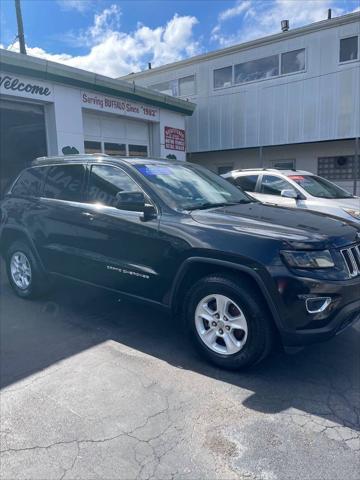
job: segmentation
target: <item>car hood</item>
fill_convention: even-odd
[[[354,223],[320,213],[268,205],[257,203],[242,204],[203,210],[192,211],[192,218],[198,223],[214,227],[218,230],[223,230],[276,239],[287,243],[290,247],[298,249],[341,247],[360,240],[360,228]]]

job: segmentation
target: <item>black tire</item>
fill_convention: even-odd
[[[264,359],[268,355],[271,350],[274,336],[274,326],[268,310],[260,293],[240,279],[226,275],[218,274],[205,277],[197,282],[190,290],[185,299],[184,321],[189,334],[199,352],[215,365],[225,368],[235,370],[244,368],[257,363]],[[239,352],[230,355],[216,352],[208,347],[200,337],[195,324],[195,311],[200,301],[207,296],[217,294],[224,295],[232,300],[240,307],[246,318],[248,331],[246,340],[244,345]]]
[[[51,282],[50,280],[41,267],[30,247],[23,240],[16,240],[9,247],[6,254],[6,267],[9,283],[16,294],[20,297],[26,299],[34,299],[39,297],[48,292],[51,286]],[[31,272],[31,278],[27,288],[21,288],[16,284],[11,271],[11,259],[16,252],[19,252],[25,256],[29,263]]]

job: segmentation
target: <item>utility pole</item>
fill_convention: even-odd
[[[26,55],[25,38],[24,33],[22,16],[21,9],[20,0],[15,0],[16,15],[17,19],[18,31],[18,36],[20,48],[20,53]]]

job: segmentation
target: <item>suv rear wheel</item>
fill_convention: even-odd
[[[26,243],[22,241],[15,241],[8,249],[6,257],[6,263],[7,273],[10,284],[17,295],[23,298],[35,298],[48,291],[49,283],[33,253]]]
[[[199,280],[189,292],[185,301],[186,308],[185,319],[190,335],[199,351],[209,360],[219,366],[231,369],[238,369],[249,366],[265,358],[271,349],[273,336],[272,320],[260,294],[252,288],[235,277],[220,275],[212,275]]]

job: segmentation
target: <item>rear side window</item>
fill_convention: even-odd
[[[247,192],[255,192],[257,182],[258,178],[258,175],[251,175],[247,176],[240,176],[235,179],[234,180],[234,184],[239,187],[243,190]]]
[[[85,172],[85,167],[82,165],[56,165],[58,166],[49,167],[44,188],[43,197],[71,201],[82,201],[82,188]]]
[[[18,196],[33,196],[35,197],[40,195],[40,192],[42,180],[42,176],[44,169],[39,167],[35,167],[23,171],[17,180],[12,189],[11,194]]]

